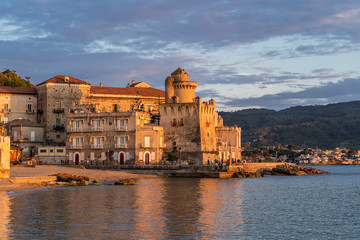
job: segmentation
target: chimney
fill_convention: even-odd
[[[132,80],[132,84],[135,84],[135,80]]]
[[[100,83],[100,87],[103,87],[102,83]]]
[[[64,81],[67,82],[69,82],[69,76],[65,75],[64,77]]]

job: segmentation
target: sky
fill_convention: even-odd
[[[321,105],[331,103],[360,100],[360,0],[225,0],[221,1],[203,0],[184,0],[180,1],[150,0],[1,0],[0,5],[0,71],[15,70],[22,77],[31,76],[30,81],[35,85],[58,75],[67,75],[89,82],[96,87],[101,81],[105,87],[124,87],[133,80],[138,81],[145,81],[155,88],[164,90],[164,82],[166,77],[179,67],[183,68],[189,75],[189,80],[198,82],[196,95],[202,97],[204,101],[212,98],[216,101],[218,111],[232,111],[249,108],[265,108],[279,110],[293,106],[304,105]]]

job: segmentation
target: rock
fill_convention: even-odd
[[[115,182],[114,185],[134,185],[135,183],[136,182],[132,179],[125,179],[118,182]]]
[[[57,181],[62,182],[79,181],[83,181],[81,180],[88,181],[89,181],[89,177],[85,176],[78,176],[67,173],[58,173],[57,175],[56,173]]]

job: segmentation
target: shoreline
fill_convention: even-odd
[[[42,165],[34,167],[11,167],[10,172],[10,178],[0,180],[0,192],[25,191],[27,190],[38,189],[53,187],[58,187],[56,186],[48,186],[44,183],[50,182],[56,180],[56,174],[61,173],[68,173],[73,175],[82,176],[88,176],[92,180],[96,179],[100,181],[110,180],[115,181],[121,179],[128,179],[151,178],[160,177],[153,174],[139,174],[131,173],[124,171],[100,170],[80,168],[78,167],[68,167],[49,165]]]

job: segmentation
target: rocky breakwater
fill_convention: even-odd
[[[330,172],[323,171],[315,168],[298,166],[291,164],[287,164],[283,165],[279,165],[274,168],[270,169],[271,168],[264,168],[260,169],[255,172],[248,172],[243,169],[241,169],[238,171],[233,173],[233,178],[238,178],[259,177],[263,177],[271,175],[306,175],[325,174],[329,174]]]
[[[272,169],[271,171],[271,175],[306,175],[325,174],[330,174],[330,172],[328,172],[314,168],[309,167],[305,167],[287,164],[288,165],[282,165]]]

